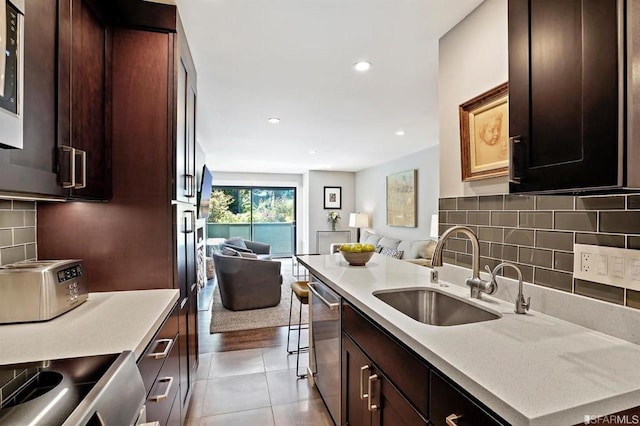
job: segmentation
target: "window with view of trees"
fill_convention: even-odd
[[[213,186],[208,221],[208,238],[228,238],[238,236],[247,239],[271,244],[273,256],[291,256],[295,250],[295,188],[239,187],[233,187]]]

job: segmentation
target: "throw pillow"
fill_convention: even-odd
[[[225,246],[225,247],[222,248],[222,254],[228,256],[240,256],[240,254],[238,251],[231,248]]]
[[[258,257],[256,254],[252,253],[242,252],[238,252],[239,256],[245,258],[253,259],[257,259]]]
[[[238,247],[243,249],[247,249],[247,247],[245,243],[243,238],[239,237],[234,237],[229,239],[225,240],[225,244],[226,244]]]
[[[390,248],[397,249],[398,246],[400,242],[400,240],[395,239],[386,237],[382,237],[378,242],[377,244],[381,246]]]
[[[381,249],[379,252],[380,254],[394,258],[399,259],[401,259],[404,253],[405,252],[396,249],[385,247],[381,247]]]

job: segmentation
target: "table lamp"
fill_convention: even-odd
[[[357,236],[356,241],[359,242],[360,240],[360,228],[369,227],[369,215],[361,213],[351,213],[349,217],[349,227],[357,228]]]

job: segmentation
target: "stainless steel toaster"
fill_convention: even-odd
[[[42,261],[26,261],[0,266],[0,324],[49,320],[78,306],[88,299],[88,289],[82,260],[44,260]]]

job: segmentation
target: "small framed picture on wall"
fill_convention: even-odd
[[[324,186],[324,209],[341,209],[341,187],[328,187]]]

